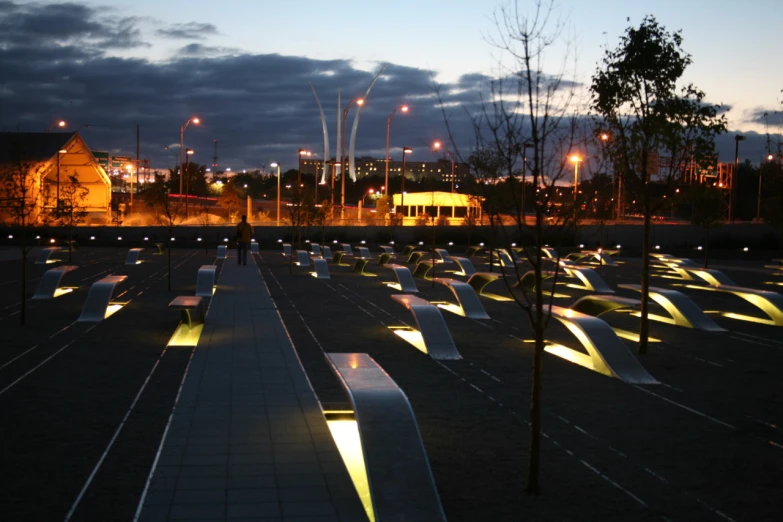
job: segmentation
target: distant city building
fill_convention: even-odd
[[[451,182],[452,166],[451,161],[447,159],[442,159],[437,161],[427,162],[406,161],[406,178],[411,180],[434,179],[446,182]],[[373,176],[385,177],[385,161],[381,159],[366,157],[355,158],[355,166],[357,179]],[[314,175],[318,169],[318,175],[322,174],[323,160],[313,159],[303,159],[301,167],[303,174]],[[455,163],[454,168],[455,183],[458,183],[466,177],[469,171],[467,163]],[[400,175],[402,168],[402,161],[393,160],[389,161],[389,173],[390,179]]]

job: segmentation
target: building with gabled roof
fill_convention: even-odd
[[[82,203],[87,213],[86,223],[105,224],[111,220],[111,182],[105,170],[99,165],[85,142],[78,132],[56,133],[0,132],[0,218],[7,222],[11,216],[8,208],[18,196],[10,177],[22,167],[27,171],[28,189],[26,193],[33,208],[30,214],[32,221],[40,223],[49,211],[56,209],[61,185],[67,182],[70,176],[76,176],[80,185],[87,189],[87,196]]]

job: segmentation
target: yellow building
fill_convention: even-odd
[[[105,171],[96,161],[85,142],[78,133],[0,133],[0,217],[4,221],[11,221],[14,215],[9,209],[20,199],[20,181],[24,180],[26,187],[24,194],[31,210],[28,214],[31,223],[42,222],[48,211],[56,209],[59,194],[61,201],[66,192],[64,188],[71,176],[75,176],[81,186],[87,189],[87,195],[80,205],[84,207],[87,213],[86,223],[103,224],[110,222],[111,183]]]
[[[446,216],[449,225],[460,225],[468,215],[473,216],[477,222],[481,222],[482,214],[481,204],[484,198],[465,194],[435,191],[429,192],[393,194],[393,203],[396,214],[403,214],[403,225],[414,225],[418,216],[425,214],[430,217],[435,217],[436,221],[441,216]]]

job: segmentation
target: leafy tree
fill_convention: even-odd
[[[322,246],[326,244],[325,233],[326,228],[332,221],[334,217],[333,213],[333,209],[328,200],[323,200],[320,205],[315,208],[314,219],[313,221],[315,226],[319,227],[321,232],[321,244]]]
[[[638,27],[627,28],[616,49],[607,49],[601,65],[593,77],[591,87],[592,107],[597,115],[597,122],[610,136],[606,149],[615,170],[630,192],[640,199],[644,221],[643,229],[641,319],[639,353],[647,353],[648,336],[650,227],[653,214],[664,202],[662,198],[655,199],[651,184],[656,181],[669,184],[682,178],[685,170],[695,162],[698,166],[708,166],[715,163],[714,137],[726,130],[726,117],[718,115],[719,107],[705,103],[705,93],[690,84],[678,85],[686,69],[691,63],[691,57],[681,48],[682,38],[680,32],[670,33],[651,16],[646,16]],[[659,162],[661,157],[668,157],[668,167],[663,168]]]
[[[231,180],[228,180],[223,183],[221,192],[217,202],[218,206],[226,210],[227,214],[227,222],[232,222],[232,215],[242,206],[242,200],[238,191],[235,185]]]
[[[21,300],[20,321],[22,325],[26,324],[27,280],[27,257],[32,246],[27,244],[27,237],[30,227],[40,218],[40,208],[38,204],[42,195],[42,187],[45,170],[45,165],[33,160],[21,143],[15,143],[11,138],[8,149],[3,153],[8,160],[0,165],[0,204],[12,223],[19,231],[20,236],[21,264]]]

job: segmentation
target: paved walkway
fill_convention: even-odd
[[[366,515],[328,429],[317,400],[252,256],[247,266],[238,266],[232,255],[223,265],[202,335],[185,380],[139,519],[143,522],[183,520],[324,521],[367,521]]]

